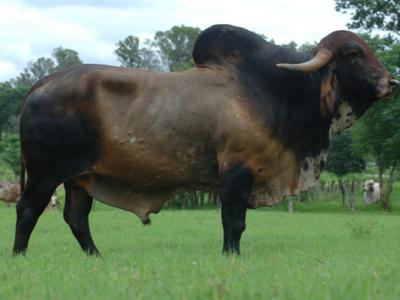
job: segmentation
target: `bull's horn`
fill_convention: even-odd
[[[325,48],[320,48],[314,57],[310,60],[306,62],[297,64],[278,63],[276,66],[279,68],[295,71],[305,73],[311,73],[316,71],[327,64],[333,57],[333,53],[329,50]]]

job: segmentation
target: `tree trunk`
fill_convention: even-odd
[[[393,190],[393,184],[394,172],[396,168],[395,166],[397,162],[394,162],[394,167],[393,165],[390,169],[389,176],[387,183],[387,189],[384,193],[384,198],[382,198],[383,203],[383,207],[385,210],[389,210],[391,208],[390,201],[390,197]],[[381,189],[382,191],[383,189],[383,185]]]
[[[213,205],[213,201],[214,201],[213,197],[214,193],[213,192],[209,192],[208,195],[207,202],[208,206],[209,206]]]
[[[344,208],[345,204],[345,196],[346,192],[342,178],[343,177],[338,177],[338,181],[339,187],[341,193],[342,199],[342,205]]]
[[[353,211],[355,211],[356,207],[355,195],[356,185],[355,181],[353,179],[350,186],[349,204],[350,209]]]
[[[220,194],[219,193],[215,193],[214,195],[215,199],[215,203],[217,206],[220,202]]]
[[[200,193],[199,197],[200,207],[203,207],[204,206],[205,192],[201,191],[198,193]]]
[[[383,173],[384,171],[382,166],[379,162],[377,163],[378,167],[378,172],[380,188],[380,195],[383,203],[383,200],[385,196],[384,187],[385,187],[383,177]]]
[[[293,197],[289,197],[288,200],[288,212],[291,213],[293,212]]]
[[[198,196],[197,191],[193,191],[195,192],[191,192],[191,208],[196,208],[198,205]]]
[[[180,208],[182,209],[186,208],[186,197],[185,193],[181,193],[179,194],[180,202]]]

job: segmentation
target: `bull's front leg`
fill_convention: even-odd
[[[223,186],[221,199],[222,203],[221,214],[224,233],[223,253],[229,254],[230,253],[240,254],[240,239],[243,231],[245,230],[246,224],[245,225],[246,211],[251,191],[254,177],[249,169],[241,165],[236,165],[228,170],[223,177]]]

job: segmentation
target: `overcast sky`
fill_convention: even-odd
[[[0,0],[0,82],[14,78],[30,61],[42,56],[50,56],[52,49],[59,46],[76,50],[85,63],[95,63],[119,65],[114,54],[115,43],[129,35],[135,35],[141,38],[152,38],[156,31],[169,29],[176,24],[197,27],[204,29],[213,24],[225,23],[243,27],[263,34],[279,43],[285,43],[293,40],[299,43],[318,41],[333,30],[345,29],[350,17],[334,11],[334,0],[245,0],[241,1],[229,0],[106,0],[36,0]]]

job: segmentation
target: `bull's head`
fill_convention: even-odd
[[[400,86],[400,81],[396,80],[385,68],[364,40],[354,33],[347,31],[335,31],[322,39],[318,46],[312,59],[306,62],[298,64],[287,64],[283,63],[277,64],[277,67],[289,70],[305,73],[311,73],[320,71],[322,76],[321,93],[321,108],[323,112],[333,115],[337,108],[338,102],[338,98],[347,100],[356,116],[360,117],[372,104],[376,100],[382,98],[388,99],[392,97],[396,88]]]

